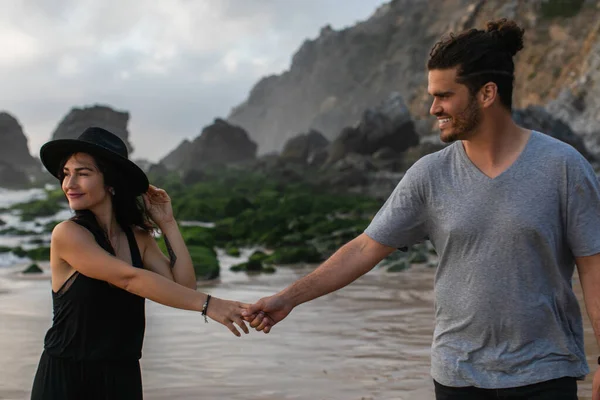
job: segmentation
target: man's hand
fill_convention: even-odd
[[[250,326],[258,331],[262,331],[265,333],[269,333],[272,327],[277,323],[284,319],[293,309],[293,305],[292,305],[279,295],[275,295],[263,298],[251,305],[241,313],[246,321],[250,322]]]

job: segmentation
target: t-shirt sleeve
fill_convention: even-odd
[[[426,226],[426,211],[423,186],[424,172],[423,166],[417,163],[407,171],[390,196],[365,230],[365,234],[381,244],[400,249],[423,241],[427,237]]]
[[[600,253],[600,184],[592,167],[582,156],[579,161],[574,163],[568,170],[567,217],[567,240],[572,253],[576,257],[588,256]]]

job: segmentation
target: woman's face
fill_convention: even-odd
[[[100,205],[110,201],[110,195],[104,183],[104,179],[103,175],[98,168],[93,157],[86,153],[74,153],[65,164],[63,170],[64,178],[62,182],[62,189],[68,200],[71,209],[76,210],[93,209]]]

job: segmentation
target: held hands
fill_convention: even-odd
[[[242,312],[249,306],[248,304],[211,297],[210,303],[206,310],[206,315],[213,320],[222,324],[228,328],[234,335],[240,337],[241,335],[234,324],[237,324],[247,335],[249,332],[248,328],[242,318]]]
[[[165,190],[156,187],[152,185],[150,185],[147,192],[142,195],[146,209],[150,217],[159,227],[163,224],[170,222],[174,220],[171,200]]]
[[[256,303],[252,305],[235,301],[225,300],[214,297],[210,298],[209,304],[206,308],[206,315],[213,320],[222,324],[228,328],[234,335],[240,337],[241,335],[236,326],[240,327],[246,334],[250,333],[244,320],[250,322],[250,325],[258,331],[269,333],[273,325],[280,321],[291,312],[292,307],[287,305],[283,300],[276,296],[271,296],[260,300]],[[265,314],[269,311],[269,315]]]
[[[263,298],[254,304],[247,307],[242,313],[243,320],[250,322],[250,326],[258,331],[262,331],[267,334],[275,324],[283,320],[292,311],[293,307],[291,304],[278,295],[274,295],[272,296]]]

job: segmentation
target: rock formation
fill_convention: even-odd
[[[27,174],[23,170],[18,168],[14,165],[0,160],[0,187],[14,189],[22,188],[28,185],[30,181]]]
[[[175,170],[181,167],[188,154],[192,148],[192,144],[189,140],[185,139],[173,150],[160,160],[160,164],[164,165],[167,169],[171,170]]]
[[[285,160],[293,162],[313,164],[321,151],[329,145],[329,141],[319,132],[312,129],[310,132],[298,135],[290,139],[285,145],[283,150],[279,156]]]
[[[527,108],[513,111],[513,118],[517,124],[526,128],[536,130],[554,137],[564,142],[569,144],[578,150],[583,156],[592,161],[593,157],[589,152],[582,138],[574,133],[572,129],[563,121],[548,112],[542,106],[529,106]]]
[[[547,108],[553,115],[569,123],[573,130],[582,136],[586,145],[591,152],[600,156],[600,33],[600,19],[598,19],[582,47],[582,52],[563,68],[565,74],[572,75],[579,77],[562,89],[557,98],[549,103]]]
[[[189,151],[185,152],[184,157],[180,165],[180,169],[187,170],[200,169],[211,165],[228,164],[251,160],[255,159],[257,146],[249,137],[246,131],[240,127],[232,125],[222,119],[217,118],[211,125],[205,127],[200,135],[193,141],[189,147]]]
[[[388,99],[378,106],[364,111],[361,119],[356,127],[346,127],[330,146],[327,164],[331,164],[343,159],[348,153],[355,153],[365,155],[370,155],[377,151],[386,147],[400,153],[419,143],[419,138],[416,132],[415,127],[408,109],[405,105],[401,96],[397,93],[393,93]]]
[[[87,127],[96,126],[106,129],[118,136],[125,142],[128,148],[130,155],[133,151],[133,147],[129,141],[129,133],[127,127],[129,119],[129,112],[118,111],[106,106],[94,105],[96,106],[81,108],[73,108],[69,113],[59,124],[52,135],[52,139],[77,138]]]
[[[19,169],[30,167],[38,165],[29,152],[28,144],[28,140],[19,122],[11,115],[5,112],[0,112],[0,160],[11,165]]]
[[[315,40],[306,40],[293,56],[289,71],[261,79],[251,91],[246,101],[233,109],[228,118],[230,122],[244,127],[259,146],[259,154],[280,151],[288,140],[298,133],[316,129],[332,141],[344,127],[354,125],[364,110],[383,101],[390,91],[397,91],[404,97],[416,123],[427,116],[431,100],[426,91],[427,76],[425,66],[431,46],[445,33],[473,27],[483,27],[487,20],[500,17],[514,18],[526,29],[525,49],[516,56],[516,80],[514,102],[515,108],[525,108],[529,105],[544,105],[556,99],[564,121],[572,125],[575,131],[587,134],[586,141],[594,141],[600,116],[598,65],[600,10],[597,0],[533,0],[529,1],[505,0],[395,0],[379,8],[370,18],[351,27],[337,31],[325,26]],[[563,97],[559,96],[564,87],[569,90]]]
[[[30,155],[28,147],[28,141],[19,122],[11,115],[5,112],[0,112],[0,187],[9,187],[11,188],[23,186],[29,183],[28,175],[41,168],[40,164]]]

